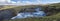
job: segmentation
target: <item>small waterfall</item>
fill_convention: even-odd
[[[37,17],[41,17],[46,16],[44,11],[40,11],[43,9],[39,8],[34,9],[38,12],[33,12],[33,15]]]
[[[38,12],[42,9],[40,8],[39,8],[34,9]]]
[[[32,12],[32,14],[29,12],[18,13],[18,15],[10,19],[17,19],[22,18],[33,17],[42,17],[46,16],[45,12],[43,11],[39,11],[43,9],[39,8],[36,8],[36,10],[35,8],[36,12]]]

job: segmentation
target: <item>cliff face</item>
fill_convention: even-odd
[[[8,20],[13,17],[17,15],[14,10],[13,12],[12,10],[14,9],[7,9],[5,10],[0,10],[0,21],[4,20]]]

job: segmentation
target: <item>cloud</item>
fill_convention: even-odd
[[[56,3],[60,2],[60,0],[17,0],[19,1],[14,0],[16,1],[12,0],[14,1],[8,0],[0,0],[0,4],[3,3],[8,4],[8,3],[12,5],[15,5],[13,4],[18,5],[32,5],[43,4],[52,3]]]
[[[60,2],[60,0],[41,0],[42,5],[43,4],[52,3],[56,3]]]
[[[0,2],[5,2],[5,0],[0,0]]]
[[[5,3],[6,4],[10,3],[11,4],[22,5],[31,5],[40,4],[40,0],[20,0],[16,2],[15,3],[16,0],[15,1],[7,0],[0,0],[1,3]]]
[[[40,0],[30,0],[32,1],[28,0],[24,1],[26,0],[21,1],[21,0],[17,2],[13,1],[12,3],[18,3],[16,4],[20,3],[25,5],[29,5],[32,4],[30,5],[34,4],[32,5],[36,4],[40,4]]]

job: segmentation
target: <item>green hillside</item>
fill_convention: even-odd
[[[19,12],[21,9],[24,9],[24,8],[36,8],[36,7],[42,7],[44,11],[46,10],[46,7],[49,11],[51,10],[52,13],[49,14],[47,14],[48,16],[45,17],[42,17],[42,18],[25,18],[25,19],[15,19],[15,20],[9,20],[9,21],[60,21],[60,3],[57,3],[57,4],[44,5],[44,6],[40,6],[40,5],[33,5],[32,6],[30,5],[30,6],[18,6],[11,9],[14,9],[16,12]],[[56,10],[54,10],[55,8]],[[48,7],[48,8],[47,8]]]

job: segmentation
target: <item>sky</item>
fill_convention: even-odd
[[[23,5],[27,5],[38,4],[43,4],[52,3],[56,3],[60,2],[60,0],[0,0],[0,4],[2,3],[5,4],[5,3],[9,4],[7,3],[12,4],[16,4],[19,5],[17,4]]]
[[[18,4],[25,4],[23,5],[27,4],[25,5],[36,4],[40,4],[40,0],[11,0],[10,4],[11,3]]]
[[[41,0],[42,4],[53,3],[59,3],[60,1],[60,0]]]

